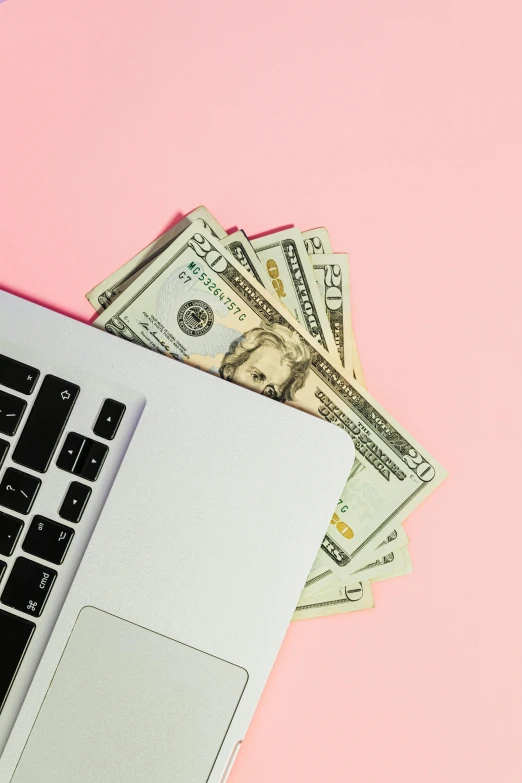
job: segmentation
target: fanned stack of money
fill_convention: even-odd
[[[412,572],[407,537],[400,523],[445,478],[445,471],[368,393],[352,330],[348,255],[333,252],[326,227],[301,232],[294,227],[249,240],[243,230],[228,234],[204,206],[195,209],[86,295],[99,314],[93,325],[110,333],[194,366],[320,417],[345,430],[353,439],[357,455],[292,619],[298,620],[374,607],[372,583]]]

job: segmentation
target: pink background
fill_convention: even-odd
[[[451,472],[451,477],[407,523],[416,574],[375,586],[375,610],[292,625],[231,778],[232,783],[279,781],[362,783],[518,782],[522,779],[521,730],[520,552],[520,336],[522,131],[520,29],[520,2],[340,0],[195,3],[45,0],[9,0],[0,10],[0,285],[87,320],[93,314],[83,294],[157,235],[175,214],[205,203],[226,227],[237,225],[254,234],[290,222],[304,229],[327,224],[336,249],[351,252],[354,323],[370,390]]]

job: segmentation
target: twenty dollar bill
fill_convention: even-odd
[[[343,366],[348,370],[352,365],[352,336],[349,275],[348,255],[343,253],[318,255],[311,256],[311,261],[323,306],[327,316],[334,339],[337,352]]]
[[[333,255],[333,249],[327,229],[322,227],[302,232],[302,237],[305,243],[306,250],[314,265],[318,260],[316,256],[320,259],[321,255]],[[353,333],[350,329],[350,334],[345,332],[343,336],[343,342],[346,347],[346,356],[350,351],[349,343],[351,342],[351,351],[353,370],[353,375],[357,381],[366,387],[365,380],[358,350]],[[345,302],[343,296],[343,305],[349,308],[351,314],[351,308],[350,301]],[[345,367],[350,365],[349,361],[345,363],[343,354],[341,361]]]
[[[277,296],[294,317],[323,348],[332,354],[332,358],[337,359],[336,346],[327,316],[321,301],[321,297],[307,252],[300,232],[294,228],[271,234],[252,240],[252,245],[258,258],[271,279],[272,287],[271,293]]]
[[[109,307],[112,302],[131,285],[152,262],[160,254],[189,226],[197,220],[203,221],[204,228],[217,238],[223,239],[227,236],[226,232],[205,206],[199,206],[182,218],[166,231],[89,292],[86,297],[96,311],[101,312]]]

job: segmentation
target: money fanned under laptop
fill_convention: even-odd
[[[204,370],[322,418],[344,429],[354,440],[356,458],[295,611],[293,620],[317,617],[373,607],[372,583],[413,571],[402,521],[446,476],[446,472],[368,393],[351,325],[349,266],[346,253],[334,253],[326,227],[301,232],[294,227],[249,240],[243,230],[228,234],[204,206],[196,208],[86,295],[98,314],[94,325],[108,332]]]

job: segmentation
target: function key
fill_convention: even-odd
[[[41,483],[40,479],[28,474],[13,468],[8,468],[5,472],[0,485],[0,505],[19,513],[26,514],[30,511],[40,487]]]
[[[0,391],[0,432],[10,436],[14,435],[26,408],[27,402],[20,398]]]
[[[32,394],[41,372],[34,368],[5,356],[0,354],[0,384],[5,386],[15,391],[25,394]]]
[[[126,405],[111,399],[106,399],[103,405],[99,415],[93,428],[93,432],[100,437],[111,441],[115,436],[126,409]]]
[[[60,517],[70,522],[75,523],[79,522],[82,516],[88,500],[91,494],[91,488],[79,482],[72,482],[69,487],[59,512]]]
[[[40,472],[46,472],[65,427],[70,414],[80,391],[78,386],[67,381],[51,375],[47,375],[42,383],[12,456],[14,461],[30,469]]]
[[[22,612],[39,617],[42,612],[57,576],[57,571],[23,557],[19,557],[15,562],[7,581],[0,599],[3,604],[10,606]]]
[[[0,439],[0,467],[1,467],[4,461],[9,449],[9,442],[2,439]]]
[[[7,556],[10,556],[13,552],[17,542],[18,538],[23,527],[23,522],[15,517],[2,512],[0,512],[0,554]]]
[[[0,669],[0,713],[4,705],[12,684],[35,629],[35,624],[27,620],[0,610],[0,639],[2,639],[2,665]]]
[[[33,520],[22,545],[22,549],[26,552],[42,559],[59,565],[63,563],[70,544],[74,535],[74,531],[70,528],[50,520],[42,516],[36,515]]]

